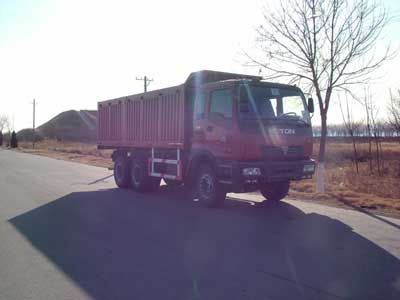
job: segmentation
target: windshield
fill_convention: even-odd
[[[303,94],[299,90],[288,88],[269,87],[260,85],[241,84],[240,87],[239,114],[240,119],[250,120],[253,119],[286,119],[303,121],[310,124],[310,118],[305,99]]]

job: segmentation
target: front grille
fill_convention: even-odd
[[[264,159],[269,160],[280,160],[284,159],[288,160],[293,159],[297,159],[304,158],[304,150],[303,146],[291,146],[287,147],[273,146],[263,146],[262,149],[262,154]]]

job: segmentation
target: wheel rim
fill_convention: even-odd
[[[211,198],[214,187],[213,177],[208,174],[204,174],[200,179],[200,185],[199,189],[200,195],[202,198],[210,199]]]

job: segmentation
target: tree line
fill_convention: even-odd
[[[327,124],[327,136],[337,138],[349,138],[353,136],[353,135],[358,138],[366,138],[370,135],[370,131],[365,121],[359,121],[352,124],[352,128],[351,130],[344,124]],[[373,129],[377,136],[385,139],[388,138],[400,138],[399,131],[393,128],[389,122],[378,121],[374,129]],[[317,138],[321,136],[321,126],[317,125],[313,125],[313,136]]]
[[[6,115],[0,115],[0,147],[4,145],[8,147],[14,148],[18,147],[18,143],[17,136],[14,130],[13,129],[12,131],[10,118]],[[5,133],[2,132],[5,131]]]

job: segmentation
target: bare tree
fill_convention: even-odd
[[[353,147],[353,160],[355,164],[357,174],[359,173],[358,158],[357,148],[356,145],[355,132],[359,126],[354,120],[352,111],[349,105],[349,102],[348,95],[346,92],[346,98],[345,96],[346,104],[346,110],[344,111],[341,103],[339,99],[339,104],[342,117],[344,125],[348,134],[351,136]]]
[[[388,106],[389,122],[389,123],[394,130],[395,130],[397,137],[400,137],[400,90],[396,91],[398,92],[398,96],[396,97],[393,95],[391,89],[390,91],[390,102]]]
[[[370,107],[371,111],[371,118],[372,130],[375,144],[376,148],[375,155],[376,153],[377,170],[379,175],[382,175],[383,164],[381,152],[382,149],[381,144],[381,140],[380,133],[381,131],[379,126],[379,122],[377,121],[377,117],[379,110],[376,106],[372,106]]]
[[[0,132],[4,131],[2,130],[10,131],[11,129],[11,123],[10,118],[6,115],[0,115]]]
[[[264,18],[265,25],[260,26],[257,30],[258,37],[257,41],[263,53],[261,57],[247,53],[248,64],[264,68],[268,74],[267,79],[285,79],[292,83],[303,85],[311,92],[316,94],[321,118],[321,136],[318,160],[318,192],[324,192],[324,169],[327,128],[327,115],[333,91],[342,89],[350,92],[350,86],[369,81],[372,72],[381,66],[391,55],[389,45],[379,56],[375,51],[383,30],[390,21],[390,17],[380,2],[364,0],[282,0],[277,8],[265,9]]]
[[[362,102],[364,106],[366,114],[366,119],[367,131],[369,147],[369,162],[370,172],[373,173],[373,165],[372,142],[376,143],[375,144],[375,157],[378,174],[381,175],[384,167],[382,158],[382,154],[381,135],[384,131],[384,127],[383,123],[379,122],[378,119],[379,107],[374,103],[373,98],[369,90],[365,87],[364,96]]]
[[[368,156],[370,173],[374,172],[373,171],[372,158],[372,141],[371,118],[372,113],[373,115],[371,99],[369,92],[368,94],[366,89],[365,88],[364,95],[363,102],[362,102],[364,106],[366,114],[366,127],[368,139],[368,146],[369,144],[368,151]]]

